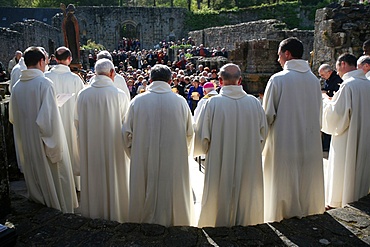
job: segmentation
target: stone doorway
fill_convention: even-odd
[[[140,35],[137,30],[137,25],[133,23],[125,23],[121,26],[120,31],[120,36],[121,38],[125,37],[125,38],[133,40],[141,37],[139,37]]]

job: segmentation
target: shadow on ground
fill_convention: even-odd
[[[17,246],[169,246],[174,247],[179,246],[183,247],[190,246],[313,246],[367,246],[370,242],[369,236],[370,232],[370,195],[344,208],[331,210],[321,215],[314,215],[299,219],[295,218],[273,223],[247,227],[237,226],[229,228],[223,227],[213,228],[207,227],[202,229],[193,227],[165,227],[153,224],[144,224],[122,223],[97,219],[93,220],[74,214],[64,214],[59,211],[30,201],[22,195],[11,191],[12,211],[6,218],[1,220],[2,224],[14,225],[18,235]]]

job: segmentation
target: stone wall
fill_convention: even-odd
[[[338,56],[346,52],[352,53],[357,57],[362,56],[362,45],[365,40],[370,39],[370,5],[356,4],[350,4],[348,1],[340,5],[338,4],[332,4],[325,8],[317,10],[316,14],[315,23],[314,57],[313,60],[313,70],[316,74],[319,66],[324,63],[328,63],[335,66],[335,62]]]
[[[5,28],[0,28],[0,43],[1,45],[0,60],[6,68],[8,67],[8,63],[10,59],[14,56],[16,50],[24,49],[23,48],[23,38],[21,33]]]
[[[14,56],[14,51],[19,50],[24,51],[27,47],[32,46],[41,46],[45,48],[49,53],[54,53],[55,48],[59,46],[63,45],[63,41],[62,37],[61,30],[39,21],[33,20],[27,20],[23,22],[18,22],[11,25],[10,29],[6,29],[4,28],[0,29],[0,41],[2,45],[2,51],[0,54],[0,62],[1,60],[6,67],[8,65],[8,61]]]
[[[124,36],[132,38],[138,38],[141,42],[141,47],[149,49],[163,40],[176,39],[182,38],[186,34],[184,30],[184,22],[187,9],[181,8],[131,7],[77,7],[75,14],[79,22],[80,32],[80,41],[81,45],[86,44],[88,39],[90,39],[105,46],[109,50],[117,49],[118,43]],[[7,28],[0,29],[0,40],[2,43],[2,48],[0,54],[0,59],[5,65],[13,57],[16,50],[23,50],[31,45],[43,46],[49,53],[53,53],[56,48],[64,44],[61,28],[63,17],[62,10],[60,13],[53,17],[52,26],[42,22],[34,20],[28,20],[12,24],[9,29]]]
[[[173,38],[178,39],[183,37],[185,15],[187,10],[183,8],[167,8],[145,7],[77,7],[75,14],[79,23],[81,44],[85,44],[88,39],[104,45],[107,49],[112,50],[117,49],[118,43],[124,36],[131,38],[139,38],[142,48],[150,49],[156,44],[165,39]],[[53,27],[60,27],[64,16],[58,13],[53,19]]]
[[[314,31],[295,30],[286,30],[286,24],[277,20],[263,20],[261,21],[255,21],[236,25],[210,28],[199,31],[190,32],[189,34],[197,44],[203,43],[207,47],[213,47],[220,46],[225,47],[229,52],[229,60],[239,65],[243,73],[243,86],[245,91],[252,94],[256,94],[263,91],[271,75],[281,70],[281,66],[277,61],[278,58],[277,53],[279,42],[289,37],[296,37],[301,40],[304,46],[304,52],[303,59],[307,60],[311,63],[311,51],[313,50],[314,36]]]
[[[305,50],[304,59],[309,59],[313,46],[312,47],[314,36],[313,31],[297,30],[286,30],[286,24],[272,18],[272,20],[266,20],[254,21],[235,25],[231,25],[220,27],[209,28],[202,30],[189,32],[189,36],[198,44],[202,43],[207,47],[214,47],[218,46],[225,47],[229,52],[237,49],[238,45],[249,40],[257,39],[280,40],[280,41],[288,37],[294,36],[303,41]]]

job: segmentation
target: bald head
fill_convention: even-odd
[[[223,83],[223,85],[238,85],[241,81],[241,71],[238,65],[230,63],[229,63],[220,68],[220,76]]]
[[[72,55],[70,49],[64,46],[61,47],[57,48],[55,52],[55,57],[58,62],[59,63],[67,65],[69,65],[72,59]]]

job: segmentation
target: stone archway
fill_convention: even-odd
[[[128,39],[132,39],[140,38],[140,33],[138,33],[137,26],[138,26],[135,22],[131,21],[126,21],[121,25],[120,30],[120,37],[122,38],[124,37]]]

